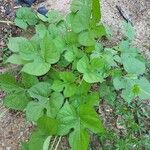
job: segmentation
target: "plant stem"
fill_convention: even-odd
[[[10,25],[8,24],[15,25],[15,23],[11,21],[0,20],[0,24],[1,23],[7,24]]]
[[[44,142],[43,146],[43,150],[49,150],[49,146],[50,142],[52,136],[48,136]]]
[[[54,150],[57,150],[62,137],[60,136],[56,145],[56,146]]]
[[[55,137],[50,148],[50,150],[52,150],[55,144],[57,137],[56,135]]]

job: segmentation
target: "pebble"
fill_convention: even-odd
[[[5,8],[5,15],[8,15],[12,13],[11,6],[9,5],[8,4]]]
[[[27,4],[31,5],[37,0],[22,0]]]
[[[6,150],[12,150],[12,148],[10,147],[6,147]]]
[[[37,10],[37,12],[43,15],[46,15],[48,11],[45,7],[46,6],[41,6],[43,7],[39,7]]]
[[[4,13],[5,13],[5,10],[3,6],[1,6],[0,9],[1,12]]]
[[[15,2],[21,5],[25,4],[29,6],[30,6],[35,2],[37,1],[35,0],[15,0]]]

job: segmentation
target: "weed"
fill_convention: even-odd
[[[21,149],[36,150],[42,150],[45,142],[52,136],[62,136],[69,135],[69,144],[73,150],[87,150],[89,145],[91,134],[95,133],[101,137],[107,137],[107,131],[104,126],[101,119],[94,108],[98,106],[100,99],[105,99],[111,105],[116,107],[116,112],[121,113],[126,121],[126,126],[130,128],[128,132],[128,136],[125,140],[116,138],[115,149],[131,149],[130,142],[132,138],[130,132],[138,132],[139,128],[136,122],[133,122],[134,118],[133,114],[125,114],[123,107],[131,107],[133,100],[138,99],[138,101],[150,98],[150,83],[145,77],[145,61],[137,49],[133,47],[131,43],[134,37],[134,32],[130,23],[124,23],[124,34],[126,39],[122,41],[115,47],[108,48],[97,42],[96,38],[107,37],[107,33],[103,24],[98,20],[101,20],[100,6],[98,0],[73,0],[71,7],[71,11],[65,18],[55,11],[49,11],[45,16],[34,13],[30,8],[20,8],[17,12],[15,24],[25,30],[30,27],[35,28],[35,34],[33,31],[33,37],[29,39],[22,37],[11,37],[8,43],[8,47],[13,53],[6,62],[23,66],[22,67],[19,81],[9,74],[4,74],[0,75],[0,86],[7,94],[4,100],[4,105],[10,108],[17,110],[25,111],[27,120],[33,122],[37,125],[37,129],[31,135],[29,142],[23,144]],[[124,103],[120,107],[119,99]],[[96,89],[91,88],[96,84]],[[58,139],[60,143],[61,138]]]

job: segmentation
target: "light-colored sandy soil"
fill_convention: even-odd
[[[120,34],[122,22],[123,22],[123,19],[119,13],[116,7],[117,6],[121,7],[121,8],[132,23],[136,32],[136,37],[134,43],[134,45],[138,47],[143,53],[144,51],[145,56],[150,59],[150,0],[101,0],[102,14],[102,20],[111,30],[113,34],[112,42],[116,43],[117,42],[121,39],[121,34]],[[71,0],[47,0],[47,1],[40,4],[40,6],[45,6],[49,9],[52,9],[60,11],[62,14],[66,14],[69,10]]]
[[[121,24],[123,20],[118,11],[116,8],[116,5],[120,6],[126,13],[129,17],[136,31],[136,38],[134,42],[135,45],[140,48],[149,59],[150,57],[150,0],[101,0],[102,2],[101,7],[102,5],[102,19],[105,24],[112,30],[113,34],[112,42],[117,43],[121,38],[121,33],[120,35],[121,28]],[[19,114],[13,113],[8,110],[0,105],[0,144],[0,150],[19,150],[19,142],[26,139],[28,137],[30,129],[30,125],[26,123],[25,124],[25,119]],[[47,1],[40,4],[37,6],[45,6],[49,9],[53,9],[58,10],[63,14],[65,14],[69,11],[70,1],[72,0],[47,0]],[[2,144],[5,143],[5,145]]]
[[[150,58],[150,1],[148,0],[102,0],[102,6],[103,22],[110,27],[113,31],[113,40],[120,39],[115,37],[117,37],[119,33],[121,28],[121,24],[123,19],[118,12],[116,6],[120,6],[127,16],[129,16],[129,18],[133,25],[136,32],[136,37],[134,43],[134,45],[138,47],[146,56],[146,57]]]

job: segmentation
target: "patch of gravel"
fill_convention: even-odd
[[[17,112],[13,111],[10,110],[5,108],[6,107],[1,106],[0,109],[0,116],[1,114],[0,121],[0,149],[3,150],[18,150],[20,146],[21,142],[27,140],[29,136],[31,134],[32,128],[33,130],[32,124],[27,123],[22,114],[22,113]]]

